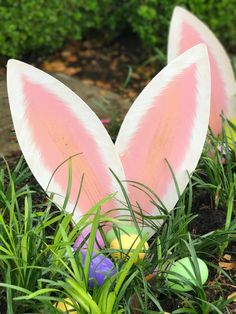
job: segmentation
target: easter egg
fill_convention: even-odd
[[[121,235],[119,241],[117,238],[113,239],[111,243],[110,244],[110,248],[113,250],[117,250],[117,252],[113,252],[112,255],[116,258],[121,258],[126,259],[127,257],[132,255],[132,251],[138,246],[141,240],[142,239],[136,235],[138,234],[132,234],[128,235],[125,234]],[[145,252],[141,252],[140,252],[136,261],[134,262],[144,259],[145,255]],[[146,241],[143,246],[143,247],[142,251],[145,251],[149,249],[149,245]]]
[[[83,231],[77,238],[73,246],[73,250],[75,250],[79,247],[81,247],[81,249],[87,249],[89,237],[90,231],[90,229],[85,229],[87,230],[83,230]],[[99,247],[105,247],[105,245],[101,235],[99,231],[97,229],[96,236],[94,244],[94,249],[99,249]],[[87,239],[86,241],[84,240]]]
[[[65,313],[77,314],[77,312],[78,311],[74,310],[74,308],[72,301],[69,298],[65,298],[64,301],[56,302],[53,306],[59,310]]]
[[[194,269],[191,263],[191,261],[189,257],[185,257],[173,263],[173,264],[169,269],[169,271],[177,274],[179,274],[177,275],[169,273],[167,277],[170,282],[170,288],[174,289],[174,290],[186,292],[187,291],[191,291],[192,287],[185,283],[186,282],[181,281],[181,279],[178,275],[182,276],[183,277],[194,285],[196,284],[195,279],[196,281],[196,275],[195,277]],[[205,262],[197,257],[200,272],[201,280],[202,284],[203,284],[207,281],[208,275],[208,268]],[[174,283],[176,282],[178,282],[177,281],[181,283]]]
[[[115,266],[111,260],[102,254],[99,254],[93,251],[92,256],[90,263],[89,276],[89,286],[92,287],[94,286],[94,281],[96,281],[97,285],[100,286],[103,284],[107,277],[109,277],[113,276],[116,272]],[[82,265],[84,265],[86,257],[87,252],[86,250],[82,250],[81,252],[82,256]]]
[[[111,243],[117,236],[125,235],[129,234],[129,235],[133,234],[137,236],[139,235],[138,231],[134,225],[125,225],[121,224],[117,226],[116,230],[117,232],[115,233],[114,229],[109,230],[107,234],[106,233],[106,238],[109,243]]]

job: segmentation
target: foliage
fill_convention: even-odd
[[[34,53],[41,55],[61,47],[64,42],[69,40],[78,39],[82,37],[90,37],[94,32],[101,37],[111,40],[124,33],[131,31],[137,34],[142,41],[145,48],[153,49],[157,47],[163,51],[165,50],[169,24],[173,8],[177,5],[184,6],[205,22],[220,39],[226,48],[230,51],[235,51],[236,47],[236,32],[234,23],[236,19],[235,4],[235,0],[206,1],[192,0],[177,0],[173,1],[165,0],[147,0],[141,1],[135,0],[125,1],[99,0],[72,0],[64,1],[54,0],[50,1],[42,0],[37,1],[31,0],[20,1],[8,0],[6,1],[0,1],[0,18],[1,22],[0,39],[1,50],[0,55],[11,57],[19,57],[28,53]]]
[[[2,168],[0,180],[1,209],[0,214],[0,260],[1,278],[0,287],[4,288],[8,313],[25,313],[33,310],[35,312],[56,313],[60,312],[52,306],[55,302],[68,297],[72,300],[75,309],[81,313],[105,313],[109,314],[116,313],[123,313],[120,303],[126,290],[124,286],[128,287],[130,282],[137,275],[137,271],[130,276],[130,271],[146,239],[143,238],[128,261],[117,265],[118,272],[112,279],[108,277],[101,289],[95,285],[94,289],[88,289],[88,278],[91,254],[87,254],[83,267],[79,250],[74,254],[72,245],[79,234],[88,224],[92,224],[91,231],[88,242],[87,252],[92,252],[99,222],[103,222],[107,219],[100,214],[100,207],[114,195],[108,197],[97,204],[71,229],[72,214],[67,214],[53,210],[51,200],[44,204],[34,206],[32,202],[32,192],[26,184],[19,191],[14,181],[21,183],[18,178],[23,173],[28,173],[28,168],[22,169],[20,162],[11,174],[8,168],[7,173]]]
[[[1,55],[17,57],[27,53],[36,53],[40,55],[47,51],[51,51],[61,47],[65,39],[71,39],[72,37],[78,39],[81,37],[80,16],[76,9],[76,1],[62,1],[54,0],[50,1],[42,0],[36,1],[32,0],[20,1],[9,0],[5,1],[0,1],[0,14],[1,24],[0,37]]]
[[[173,9],[176,5],[184,7],[197,16],[201,20],[207,24],[208,26],[215,34],[229,51],[235,52],[236,46],[236,31],[234,26],[234,22],[236,19],[236,13],[234,9],[236,4],[235,0],[208,1],[200,0],[173,0],[175,1],[163,0],[160,1],[156,0],[143,1],[142,6],[137,6],[136,13],[131,16],[131,23],[132,27],[148,45],[154,45],[163,50],[165,49],[169,25]],[[149,18],[148,27],[145,25]]]
[[[218,280],[225,277],[233,286],[236,282],[214,262],[226,253],[230,254],[230,246],[235,241],[236,225],[234,207],[235,183],[234,178],[235,150],[228,150],[227,163],[222,165],[222,152],[217,152],[218,140],[212,136],[204,152],[197,171],[192,178],[188,187],[181,197],[174,211],[169,213],[158,205],[158,197],[150,190],[141,184],[133,182],[132,184],[150,195],[152,201],[160,210],[160,215],[156,217],[147,217],[141,215],[137,218],[143,221],[156,231],[155,236],[149,240],[150,249],[146,254],[145,259],[137,264],[133,264],[145,240],[145,236],[128,260],[113,260],[117,271],[116,275],[107,279],[101,287],[88,287],[88,278],[90,263],[90,254],[82,267],[80,248],[74,253],[71,247],[79,233],[91,223],[91,232],[88,239],[88,252],[92,252],[97,228],[102,231],[102,226],[107,220],[120,229],[117,219],[107,217],[100,213],[100,206],[109,199],[112,195],[97,204],[72,228],[72,215],[56,211],[49,198],[47,202],[34,201],[35,190],[27,184],[32,181],[29,170],[22,159],[11,172],[7,166],[1,166],[0,187],[0,271],[1,304],[6,304],[7,313],[60,313],[54,306],[55,302],[69,300],[77,313],[130,313],[132,307],[139,313],[141,308],[143,313],[165,313],[167,300],[178,300],[178,308],[171,313],[224,313],[230,301],[225,299],[224,292]],[[193,211],[196,196],[207,190],[213,201],[213,206],[219,206],[225,213],[225,222],[223,227],[203,235],[189,235],[190,225],[198,216]],[[193,287],[191,293],[171,291],[167,277],[171,262],[190,255],[196,279],[194,284],[179,275],[179,281]],[[204,259],[208,264],[211,274],[211,283],[203,286],[199,279],[199,268],[196,256]],[[129,210],[138,229],[137,221],[127,194],[123,187],[123,191],[127,204],[123,210]],[[99,251],[111,259],[114,252],[107,247]],[[216,152],[215,158],[211,158],[214,166],[210,163],[209,152],[209,144],[212,152]],[[210,290],[218,292],[213,301],[209,298]],[[157,270],[151,283],[146,279]],[[218,186],[222,180],[222,189],[219,194]],[[159,224],[162,220],[166,221],[160,229]],[[212,280],[213,273],[216,273],[216,279]],[[37,194],[42,195],[42,191],[38,190]]]

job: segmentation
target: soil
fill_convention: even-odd
[[[143,49],[135,35],[130,37],[123,37],[109,45],[103,45],[102,41],[90,40],[92,41],[74,42],[66,45],[63,49],[44,59],[30,60],[37,66],[48,72],[61,72],[78,78],[88,85],[94,85],[106,90],[118,93],[123,95],[133,101],[137,95],[150,80],[164,65],[164,60],[160,63],[154,55],[152,59]],[[190,223],[190,231],[193,236],[202,235],[222,227],[225,221],[225,211],[220,209],[215,209],[211,207],[209,196],[203,192],[200,200],[196,201],[193,207],[193,213],[199,215]],[[215,270],[211,270],[210,276],[209,287],[206,292],[210,300],[215,300],[219,295],[219,289],[215,288],[214,283],[220,284],[221,288],[223,289],[225,298],[234,291],[235,287]],[[180,300],[173,298],[171,299],[161,299],[162,307],[169,313],[180,306]],[[13,167],[20,154],[15,154],[6,158]],[[228,251],[232,259],[236,259],[236,247],[232,245]],[[231,313],[236,313],[236,303],[231,303],[228,308]],[[0,303],[0,314],[6,313],[4,302]],[[228,273],[232,278],[236,276],[235,270],[229,270]],[[221,260],[214,260],[213,262],[218,265]],[[152,310],[152,304],[149,309]]]
[[[105,90],[109,90],[130,99],[134,99],[138,94],[147,84],[160,70],[164,65],[165,61],[160,64],[160,57],[158,61],[156,56],[150,56],[143,48],[138,38],[134,34],[127,36],[123,36],[108,45],[99,40],[84,41],[71,43],[67,45],[61,50],[44,60],[37,59],[35,64],[48,72],[61,72],[78,78],[83,82],[89,85],[95,85]]]

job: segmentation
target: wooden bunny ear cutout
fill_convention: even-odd
[[[157,194],[168,210],[172,209],[178,200],[178,196],[173,177],[169,168],[168,163],[171,167],[177,180],[180,192],[182,193],[188,182],[187,170],[190,174],[195,169],[201,154],[208,128],[210,104],[210,75],[208,55],[205,45],[201,44],[189,50],[168,64],[145,88],[132,105],[122,125],[115,145],[120,155],[127,180],[139,182],[151,189]],[[132,204],[139,203],[144,212],[153,215],[158,215],[159,211],[150,203],[150,199],[140,190],[129,184],[128,189]]]
[[[56,193],[54,201],[59,205],[63,206],[68,186],[70,180],[71,186],[69,200],[66,210],[70,212],[74,209],[83,177],[82,189],[74,216],[75,221],[99,201],[112,193],[119,191],[119,186],[108,168],[113,170],[120,179],[124,180],[124,173],[120,159],[110,138],[103,125],[93,111],[74,93],[59,81],[42,71],[20,61],[10,60],[7,65],[7,81],[10,106],[15,129],[18,141],[29,167],[43,189]],[[118,206],[116,201],[111,201],[103,208],[110,209]],[[71,181],[68,176],[72,172]],[[64,162],[69,158],[70,162]]]
[[[233,70],[229,59],[222,45],[208,27],[192,14],[186,10],[180,7],[175,7],[171,20],[168,43],[168,62],[171,61],[183,52],[197,44],[201,43],[205,43],[208,49],[211,72],[211,99],[210,126],[214,134],[217,135],[221,133],[222,129],[222,120],[221,116],[222,110],[227,119],[236,118],[236,88]]]

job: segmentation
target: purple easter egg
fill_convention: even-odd
[[[87,228],[88,229],[83,230],[83,231],[77,238],[73,246],[74,251],[75,250],[79,247],[86,237],[90,234],[91,230]],[[96,234],[96,238],[94,244],[94,249],[100,249],[101,247],[105,247],[105,245],[101,235],[99,231],[97,231]],[[87,240],[84,244],[83,244],[81,248],[83,249],[87,249],[88,242],[89,236]]]
[[[96,281],[98,286],[101,286],[104,282],[107,277],[109,277],[113,276],[116,272],[116,270],[112,261],[108,258],[101,254],[99,254],[94,252],[93,251],[92,256],[90,263],[89,278],[89,286],[92,287],[94,286],[94,278]],[[87,251],[85,250],[81,250],[82,258],[82,265],[84,265]]]

